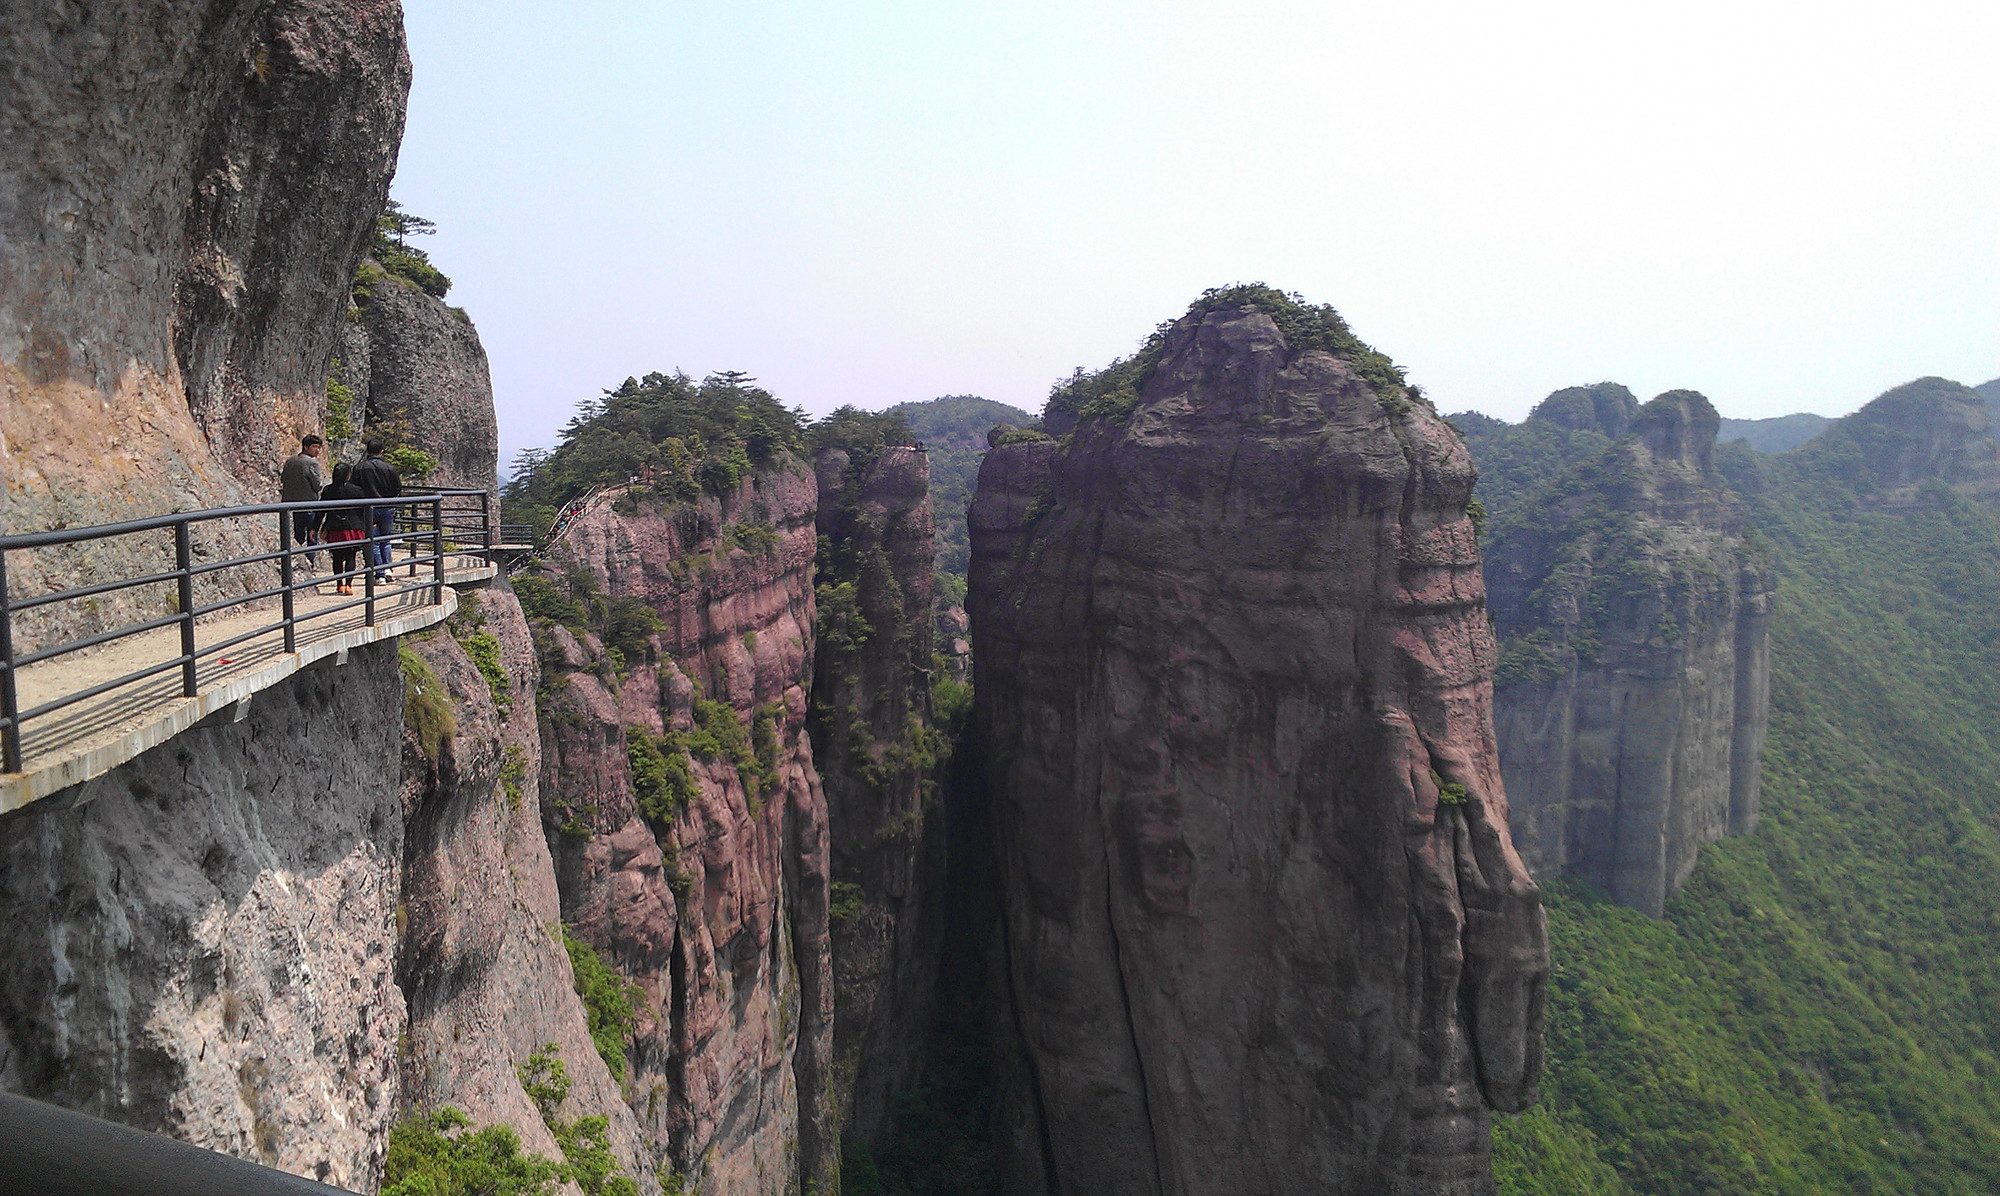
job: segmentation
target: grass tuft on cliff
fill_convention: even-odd
[[[562,941],[572,964],[575,990],[584,1004],[589,1032],[596,1050],[606,1063],[614,1079],[622,1081],[628,1072],[627,1047],[638,1020],[638,1003],[643,1000],[643,991],[637,984],[626,981],[595,946],[576,937],[566,925],[561,927]]]
[[[442,747],[457,731],[456,716],[446,687],[427,661],[407,647],[398,646],[398,657],[405,688],[404,720],[406,728],[414,734],[426,758],[434,762],[438,760]]]
[[[1692,879],[1655,922],[1569,882],[1547,886],[1553,975],[1549,993],[1548,1063],[1539,1108],[1496,1126],[1496,1174],[1508,1196],[1578,1193],[1967,1193],[2000,1192],[2000,793],[2000,512],[1936,486],[1919,509],[1887,513],[1864,502],[1876,482],[1808,451],[1759,462],[1740,443],[1717,454],[1775,557],[1780,586],[1772,617],[1772,717],[1765,759],[1762,827],[1753,835],[1706,847]]]

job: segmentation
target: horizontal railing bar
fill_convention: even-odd
[[[450,490],[394,497],[332,500],[318,499],[284,503],[271,503],[179,513],[80,528],[0,536],[0,551],[75,543],[171,527],[181,523],[207,522],[227,518],[360,507],[428,507],[440,496],[477,496],[483,492],[478,490]]]
[[[128,580],[106,582],[28,599],[10,599],[9,606],[13,613],[56,602],[92,596],[125,588],[170,582],[177,578],[178,573],[170,571]]]
[[[19,669],[55,657],[97,646],[118,639],[178,623],[182,617],[178,612],[148,622],[106,631],[93,636],[16,657],[10,666]],[[8,662],[0,661],[0,668],[9,667]]]
[[[67,695],[22,712],[19,717],[24,725],[28,720],[146,678],[158,673],[184,665],[188,657],[178,655],[150,667],[98,685],[74,694]]]

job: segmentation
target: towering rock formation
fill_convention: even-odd
[[[986,456],[971,517],[976,736],[987,767],[1004,881],[1005,973],[1029,1083],[1009,1098],[1009,1192],[1490,1193],[1488,1109],[1518,1110],[1535,1099],[1548,960],[1539,895],[1513,848],[1490,714],[1491,640],[1469,503],[1475,475],[1459,438],[1331,313],[1248,288],[1208,295],[1132,361],[1074,383],[1052,401],[1047,427],[1065,439],[1000,445]]]
[[[1497,511],[1485,569],[1493,619],[1503,643],[1495,693],[1495,719],[1518,847],[1536,876],[1581,875],[1627,905],[1655,915],[1691,873],[1701,844],[1754,829],[1758,812],[1759,772],[1768,714],[1769,652],[1766,629],[1774,581],[1769,564],[1747,543],[1740,502],[1715,471],[1713,457],[1719,418],[1705,397],[1676,390],[1601,428],[1605,435],[1631,434],[1542,484],[1518,486],[1511,506]],[[1560,392],[1529,418],[1532,426],[1565,393]]]
[[[635,488],[601,495],[574,522],[550,555],[588,585],[608,612],[601,629],[544,621],[542,809],[554,853],[564,918],[644,989],[628,1091],[653,1150],[710,1196],[835,1189],[837,1145],[830,1081],[834,996],[828,932],[828,832],[826,808],[805,727],[814,638],[815,481],[809,467],[783,451],[727,493],[680,502]]]
[[[931,726],[933,528],[926,452],[892,446],[876,450],[828,449],[817,462],[821,549],[816,593],[820,623],[812,696],[812,734],[832,831],[833,952],[836,980],[836,1086],[847,1130],[869,1140],[878,1136],[894,1093],[917,1081],[939,959],[945,843],[937,785],[941,736]]]

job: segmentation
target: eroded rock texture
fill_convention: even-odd
[[[0,936],[8,962],[0,1000],[7,1055],[0,1077],[13,1090],[356,1190],[372,1190],[399,1105],[396,1044],[405,1024],[404,997],[396,982],[398,879],[404,836],[395,765],[403,731],[403,689],[393,643],[355,649],[345,666],[324,662],[254,696],[247,720],[193,729],[116,770],[0,818]]]
[[[1925,487],[1942,484],[1967,497],[1990,501],[2000,497],[2000,442],[1996,442],[1987,403],[1979,391],[1941,378],[1928,377],[1891,389],[1851,415],[1835,421],[1824,440],[1811,445],[1822,466],[1860,487],[1865,502],[1893,509],[1921,502]]]
[[[1741,503],[1714,470],[1718,416],[1705,397],[1676,390],[1622,417],[1605,434],[1631,434],[1500,514],[1486,560],[1491,613],[1504,645],[1495,698],[1495,719],[1518,847],[1536,876],[1581,875],[1622,903],[1656,916],[1693,870],[1701,844],[1755,829],[1769,690],[1768,619],[1775,581],[1770,564],[1746,543]]]
[[[813,645],[814,477],[805,465],[786,455],[746,478],[729,499],[676,503],[636,490],[602,495],[572,525],[550,555],[592,577],[607,602],[635,603],[660,621],[610,646],[557,624],[544,629],[542,808],[555,857],[564,918],[645,990],[628,1091],[640,1124],[654,1148],[709,1195],[834,1190],[837,1146],[830,1082],[834,999],[828,935],[828,829],[826,808],[805,727]],[[645,742],[686,770],[686,788],[658,773],[643,794],[635,790],[634,748]],[[732,734],[749,758],[731,754]]]
[[[926,454],[914,448],[891,447],[857,458],[844,450],[828,450],[817,460],[819,558],[817,601],[822,630],[816,654],[811,729],[831,827],[834,910],[832,941],[836,980],[836,1089],[849,1131],[872,1141],[884,1123],[893,1093],[916,1082],[931,1024],[942,924],[944,840],[936,772],[941,745],[931,723],[933,527]]]
[[[1199,305],[1171,328],[1124,414],[1082,418],[1069,441],[1002,445],[986,456],[972,513],[976,731],[994,806],[1004,887],[1006,974],[1028,1082],[1001,1113],[1039,1149],[1009,1153],[1010,1192],[1490,1193],[1488,1109],[1518,1110],[1535,1098],[1548,959],[1538,891],[1514,851],[1490,716],[1492,643],[1468,504],[1474,471],[1459,438],[1420,401],[1374,389],[1348,360],[1322,349],[1296,349],[1260,307]]]

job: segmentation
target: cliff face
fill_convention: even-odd
[[[0,938],[10,963],[0,999],[7,1057],[0,1073],[7,1088],[346,1187],[371,1191],[398,1108],[397,1042],[406,1014],[395,971],[403,819],[397,799],[397,758],[403,730],[403,685],[393,644],[355,649],[345,666],[324,662],[256,695],[244,722],[193,729],[111,773],[11,813],[0,824]]]
[[[410,72],[396,0],[173,0],[167,4],[12,5],[0,33],[0,453],[0,520],[12,532],[87,524],[269,497],[281,459],[321,420],[327,364],[341,330],[349,285],[393,168]],[[159,542],[120,538],[80,550],[10,561],[17,583],[59,585],[115,571],[151,571],[168,559]],[[97,625],[80,613],[49,629],[75,632]],[[129,599],[101,604],[102,618],[130,615]],[[212,539],[224,529],[200,532],[201,549],[242,547]]]
[[[1774,582],[1769,563],[1746,544],[1740,501],[1715,472],[1713,457],[1719,418],[1705,397],[1679,390],[1652,401],[1629,418],[1630,435],[1499,514],[1485,567],[1492,617],[1503,642],[1495,695],[1495,723],[1513,814],[1514,840],[1536,876],[1582,875],[1621,903],[1656,916],[1694,868],[1700,844],[1754,830],[1758,815],[1760,762],[1768,718],[1769,648],[1766,631]]]
[[[650,1145],[709,1194],[833,1191],[837,1145],[829,1091],[834,997],[828,935],[828,822],[805,722],[813,645],[814,479],[802,463],[785,456],[747,477],[725,502],[674,503],[635,491],[600,497],[568,530],[550,555],[588,576],[612,616],[602,631],[544,623],[542,810],[555,857],[564,918],[644,990],[627,1092]]]
[[[871,1140],[881,1130],[893,1093],[914,1083],[922,1066],[921,1048],[929,1029],[942,930],[944,835],[935,773],[941,738],[931,727],[933,529],[926,453],[893,446],[858,462],[843,450],[829,450],[819,457],[817,530],[822,542],[816,597],[821,630],[814,665],[811,730],[832,832],[833,952],[836,983],[836,1087],[848,1130]]]
[[[1010,1192],[1490,1192],[1488,1109],[1518,1110],[1535,1098],[1547,953],[1538,893],[1512,846],[1489,705],[1493,651],[1468,504],[1474,471],[1458,436],[1365,357],[1294,345],[1263,307],[1200,304],[1167,332],[1150,375],[1085,407],[1069,441],[1001,445],[986,456],[971,517],[976,734],[993,806],[1004,887],[1005,975],[1026,1076],[1000,1115],[1042,1150],[1010,1154]]]
[[[604,1116],[617,1165],[646,1191],[653,1190],[653,1154],[592,1036],[560,930],[560,900],[540,814],[539,781],[541,759],[536,692],[539,673],[530,632],[516,599],[502,584],[465,594],[447,634],[412,637],[406,648],[429,666],[431,677],[405,677],[415,688],[435,684],[453,713],[452,726],[430,752],[418,732],[406,727],[402,742],[402,808],[406,820],[401,863],[401,935],[394,965],[409,1017],[399,1057],[403,1109],[460,1108],[478,1125],[509,1123],[527,1150],[559,1161],[563,1151],[521,1083],[518,1069],[539,1049],[554,1042],[573,1086],[560,1117]],[[473,653],[487,654],[490,666],[484,675]]]
[[[360,320],[347,324],[339,354],[341,383],[351,390],[351,423],[358,437],[364,431],[432,454],[439,467],[422,481],[429,486],[494,489],[498,436],[487,358],[475,328],[462,312],[386,273],[373,281],[357,311]]]

